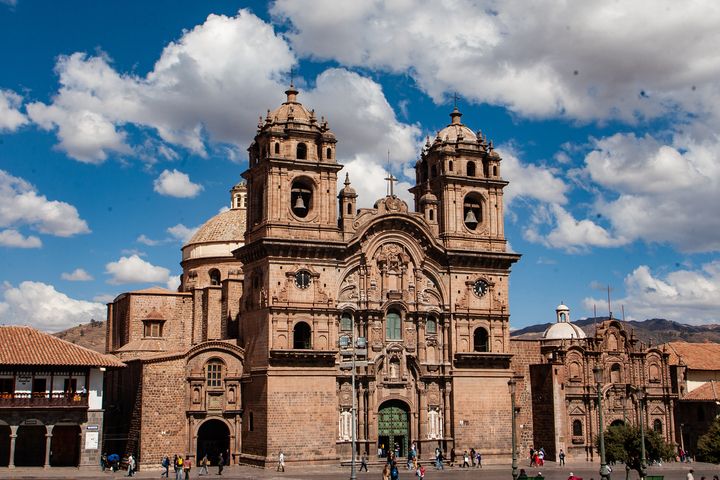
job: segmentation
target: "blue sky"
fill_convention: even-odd
[[[713,2],[578,2],[480,2],[285,0],[274,2],[53,2],[0,0],[0,324],[31,324],[51,331],[104,316],[104,304],[121,292],[157,284],[173,286],[180,271],[180,246],[192,231],[230,202],[228,191],[247,165],[246,150],[260,115],[280,104],[292,69],[302,102],[326,118],[339,139],[338,160],[345,165],[365,207],[385,193],[384,170],[390,150],[390,167],[407,188],[423,140],[447,124],[456,91],[465,124],[491,138],[503,157],[502,176],[511,182],[506,191],[506,235],[513,249],[524,255],[511,275],[511,327],[554,320],[554,307],[563,300],[576,318],[607,312],[605,286],[611,285],[614,314],[637,319],[661,317],[688,323],[713,323],[720,305],[720,188],[720,138],[720,8]]]

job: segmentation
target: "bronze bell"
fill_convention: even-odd
[[[478,223],[477,219],[475,215],[471,209],[469,209],[466,214],[465,221],[466,224],[476,226]]]
[[[304,210],[307,208],[306,207],[302,198],[302,195],[297,195],[295,203],[293,209],[296,210]]]

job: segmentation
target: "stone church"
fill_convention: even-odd
[[[417,163],[412,207],[395,195],[393,175],[376,181],[388,183],[388,194],[369,208],[357,208],[357,195],[347,175],[338,195],[338,174],[343,167],[336,159],[341,147],[327,121],[298,102],[298,91],[291,85],[285,102],[260,120],[242,182],[231,189],[231,208],[207,221],[182,249],[182,282],[177,292],[154,288],[121,294],[108,306],[107,349],[128,364],[126,370],[108,373],[106,450],[136,453],[141,464],[157,465],[162,455],[179,453],[199,457],[226,452],[233,463],[273,464],[281,449],[289,462],[333,463],[350,458],[352,393],[351,372],[352,339],[366,339],[358,348],[356,392],[358,453],[374,454],[396,446],[404,456],[413,441],[424,455],[431,455],[437,445],[447,451],[480,448],[487,463],[510,460],[511,414],[508,380],[512,377],[508,288],[510,268],[521,256],[508,251],[504,232],[502,160],[486,137],[463,124],[457,107],[450,115],[452,121],[426,144]]]

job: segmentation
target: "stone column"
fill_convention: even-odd
[[[451,402],[451,389],[450,385],[446,382],[443,393],[444,399],[444,406],[443,421],[444,425],[443,432],[443,437],[448,439],[455,436],[452,435]],[[453,440],[450,445],[445,448],[451,448],[455,445]]]
[[[194,417],[188,416],[188,423],[187,448],[186,459],[193,451],[193,445],[195,440],[194,427]]]
[[[17,435],[18,427],[17,425],[11,425],[10,428],[11,431],[10,436],[9,462],[8,467],[10,469],[14,469],[15,467],[14,461],[15,447]]]
[[[55,425],[46,425],[46,440],[45,459],[44,468],[46,469],[50,468],[50,458],[51,450],[52,432]]]

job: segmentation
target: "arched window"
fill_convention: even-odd
[[[493,166],[493,176],[495,176],[496,178],[497,174],[497,166]]]
[[[300,218],[305,218],[312,207],[313,193],[311,188],[306,181],[297,180],[293,182],[291,189],[291,208],[293,213]]]
[[[430,335],[433,335],[437,333],[437,323],[434,317],[429,317],[426,322],[426,333]]]
[[[352,214],[352,203],[348,203],[347,206],[347,214]]]
[[[659,382],[660,380],[660,371],[658,365],[652,363],[649,367],[649,378],[650,382]]]
[[[463,207],[463,218],[466,227],[471,230],[475,230],[480,223],[482,223],[482,215],[481,198],[479,195],[471,193],[465,197]]]
[[[560,313],[560,322],[565,322],[567,321],[567,317],[566,313],[562,312],[564,313]]]
[[[206,386],[215,388],[222,387],[223,377],[223,370],[224,364],[218,359],[212,359],[206,363]]]
[[[572,424],[572,431],[573,436],[583,436],[583,425],[581,420],[574,420]]]
[[[453,170],[453,162],[451,159],[448,163],[448,169],[451,173]]]
[[[475,162],[471,161],[468,161],[467,166],[467,176],[471,177],[475,177],[476,173],[476,169]]]
[[[300,143],[297,145],[296,158],[299,159],[307,159],[307,145],[304,143]]]
[[[220,285],[221,281],[221,275],[219,270],[217,269],[211,269],[209,272],[210,285]]]
[[[402,338],[401,331],[401,317],[398,311],[390,310],[386,316],[386,340],[399,340]]]
[[[610,376],[611,378],[611,383],[621,383],[621,368],[620,364],[616,363],[611,366]]]
[[[663,430],[663,428],[662,421],[659,419],[655,419],[653,422],[653,430],[658,433],[662,434]]]
[[[280,152],[280,145],[279,143],[275,143],[274,146],[274,152],[275,154],[279,154]]]
[[[473,338],[474,340],[474,352],[489,352],[488,331],[481,327],[478,327],[474,332]]]
[[[326,151],[326,158],[328,159],[332,159],[332,150],[331,148],[327,148]]]
[[[340,322],[340,330],[345,332],[347,331],[351,331],[353,322],[351,313],[347,312],[344,312],[341,317]]]
[[[400,377],[400,362],[399,358],[395,357],[394,357],[390,359],[389,366],[389,377],[393,379],[399,379]]]
[[[579,363],[577,362],[571,362],[569,368],[569,375],[570,379],[580,379],[581,373],[581,368]]]
[[[434,210],[430,209],[428,213],[429,215],[429,219],[430,221],[434,221]]]
[[[305,322],[299,322],[294,326],[293,333],[293,349],[311,349],[311,329],[309,325]]]

